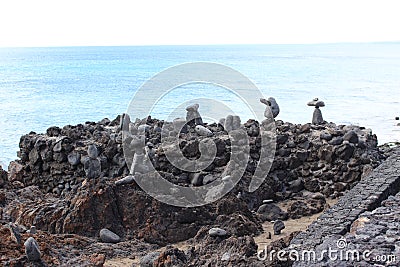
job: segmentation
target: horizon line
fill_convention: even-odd
[[[12,46],[0,46],[0,49],[21,48],[65,48],[72,47],[70,48],[77,47],[165,47],[178,46],[184,47],[193,46],[257,46],[280,45],[284,46],[297,45],[327,45],[350,44],[396,44],[400,43],[400,39],[396,41],[360,41],[338,42],[320,42],[288,43],[235,43],[201,44],[129,44],[123,45],[125,44],[117,45],[118,44],[112,45],[84,45],[86,44],[78,45],[54,45],[44,46],[40,45],[34,46],[26,46],[22,45]]]

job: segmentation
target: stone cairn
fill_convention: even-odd
[[[199,112],[198,113],[199,104],[196,103],[196,104],[191,105],[186,108],[187,111],[186,120],[187,125],[194,127],[197,125],[203,125],[203,121],[201,116]]]
[[[261,98],[260,101],[262,103],[266,105],[267,105],[267,107],[264,113],[264,116],[268,119],[270,119],[272,113],[273,118],[277,117],[280,111],[279,105],[277,103],[275,99],[276,98],[270,97],[267,99]]]
[[[315,108],[313,115],[312,122],[312,124],[319,125],[324,123],[324,122],[320,108],[325,106],[324,102],[318,99],[319,98],[314,98],[314,99],[306,104],[309,106],[314,106]]]

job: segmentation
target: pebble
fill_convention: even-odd
[[[100,240],[105,243],[116,243],[120,242],[121,238],[118,235],[111,231],[107,229],[104,228],[100,230]]]
[[[343,137],[336,137],[334,138],[328,142],[330,145],[339,145],[343,143]]]
[[[33,237],[29,237],[25,242],[24,244],[25,248],[25,253],[29,261],[38,261],[42,258],[41,257],[39,246],[37,242]]]
[[[208,233],[210,237],[218,237],[216,236],[222,237],[227,235],[227,231],[223,229],[219,228],[211,228]]]
[[[129,184],[135,182],[135,177],[131,175],[127,176],[116,181],[115,180],[115,185],[119,186],[120,185],[124,185]]]
[[[62,141],[58,141],[60,142],[57,142],[53,148],[53,151],[56,152],[61,152],[62,148]]]
[[[300,132],[302,133],[306,133],[310,132],[311,128],[311,124],[307,123],[303,125],[300,127]]]
[[[92,144],[90,145],[89,145],[87,150],[88,156],[92,159],[96,159],[98,156],[98,151],[96,146]]]
[[[230,182],[232,177],[229,175],[225,176],[222,178],[223,183],[224,182]]]
[[[302,179],[300,178],[297,179],[293,181],[289,182],[289,185],[288,190],[294,193],[300,192],[300,191],[304,189],[304,183]]]
[[[320,135],[320,139],[330,141],[332,139],[332,135],[326,132],[322,132]]]
[[[260,206],[257,210],[257,214],[258,213],[261,220],[264,221],[282,220],[286,220],[288,217],[288,216],[287,212],[283,211],[280,207],[272,203],[268,203],[270,204],[264,204]]]
[[[195,128],[196,133],[201,136],[207,136],[209,137],[213,135],[213,133],[208,129],[201,125],[197,125]]]
[[[75,166],[79,164],[81,159],[81,158],[79,153],[72,153],[68,155],[68,162],[73,166]]]
[[[222,261],[229,261],[231,257],[231,253],[230,252],[226,252],[222,255],[221,260]]]
[[[27,229],[27,233],[34,234],[38,233],[37,232],[37,231],[35,226],[31,226],[31,227],[28,231]]]
[[[96,178],[100,176],[101,174],[101,164],[99,159],[86,158],[86,160],[84,160],[84,170],[86,174],[87,178]]]
[[[325,199],[324,195],[320,192],[316,192],[316,193],[311,194],[309,197],[313,199]]]
[[[354,131],[350,131],[348,132],[343,136],[343,140],[347,141],[354,144],[357,144],[359,140],[357,133]]]
[[[306,104],[309,106],[319,107],[323,107],[325,106],[324,102],[318,99],[319,98],[314,98],[314,99]]]
[[[276,221],[275,221],[273,226],[274,234],[275,235],[280,235],[282,230],[286,227],[285,226],[283,222],[284,221],[278,220]]]

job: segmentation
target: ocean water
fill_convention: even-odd
[[[119,114],[126,111],[129,103],[135,92],[144,82],[162,70],[181,63],[201,61],[220,63],[236,69],[249,78],[258,86],[265,96],[275,96],[281,109],[278,119],[295,123],[305,123],[311,121],[313,109],[305,104],[313,98],[318,97],[327,104],[322,110],[325,120],[341,124],[354,124],[370,128],[376,133],[380,144],[400,140],[400,128],[394,118],[400,114],[400,43],[371,43],[367,44],[276,45],[179,46],[117,47],[71,47],[49,48],[0,48],[0,164],[6,165],[15,158],[20,136],[31,131],[43,132],[52,125],[61,126],[89,121],[98,121],[105,117],[114,118]],[[236,105],[231,93],[204,85],[195,85],[189,90],[173,92],[157,105],[152,114],[158,118],[166,117],[169,111],[185,99],[213,96]],[[244,112],[242,121],[248,120]]]

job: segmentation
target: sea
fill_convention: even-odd
[[[35,48],[0,48],[0,163],[5,169],[9,162],[16,159],[20,137],[32,131],[42,134],[49,127],[79,124],[88,121],[98,121],[106,117],[112,119],[126,111],[132,98],[141,86],[159,72],[176,65],[194,62],[210,62],[222,64],[240,72],[251,80],[259,89],[265,97],[273,96],[281,107],[277,119],[294,123],[304,123],[311,122],[313,108],[307,106],[307,102],[316,97],[325,102],[325,106],[321,109],[325,120],[339,124],[352,124],[362,126],[372,130],[378,137],[379,144],[400,141],[400,121],[394,119],[400,116],[400,43],[347,43],[341,44],[271,45],[220,45],[198,46],[134,46],[112,47],[57,47]],[[162,119],[166,118],[170,109],[192,97],[214,97],[236,105],[231,92],[217,89],[208,84],[199,84],[166,96],[152,111],[152,116]],[[242,121],[249,119],[244,111]]]

